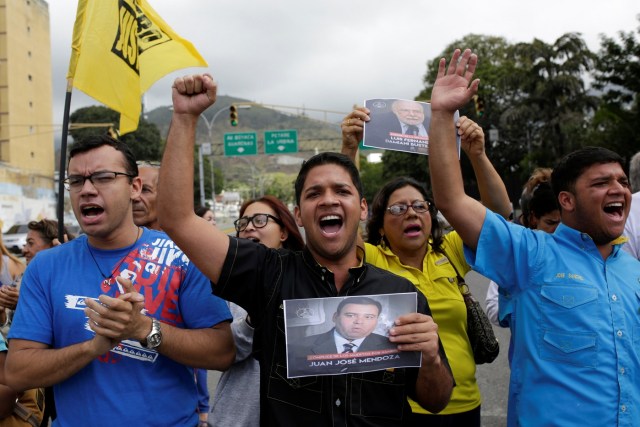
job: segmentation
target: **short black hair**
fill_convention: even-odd
[[[378,317],[382,311],[382,306],[380,302],[369,297],[361,296],[351,297],[345,298],[341,301],[337,307],[336,312],[339,315],[345,305],[349,304],[364,305],[373,305],[377,307],[378,311]]]
[[[621,156],[612,151],[602,147],[598,147],[588,146],[570,153],[562,158],[559,163],[554,169],[551,176],[551,182],[553,191],[556,199],[562,191],[567,191],[573,193],[575,192],[575,184],[579,177],[583,174],[586,169],[595,164],[618,163],[624,171],[624,161]]]
[[[202,217],[209,211],[212,211],[213,213],[212,209],[207,206],[203,206],[201,205],[194,208],[194,211],[197,216]]]
[[[313,156],[302,164],[302,165],[295,182],[295,192],[296,202],[299,207],[302,190],[308,174],[310,170],[316,167],[328,164],[334,164],[343,167],[349,174],[355,187],[357,190],[361,200],[363,197],[363,188],[359,173],[356,167],[349,157],[341,153],[329,152],[324,152]]]
[[[139,174],[135,157],[129,146],[125,143],[119,140],[115,139],[108,135],[92,135],[78,141],[71,146],[69,153],[69,162],[75,155],[87,152],[105,145],[111,146],[112,147],[124,155],[126,173],[131,176],[129,178],[130,181]]]
[[[549,183],[544,181],[534,188],[532,197],[529,202],[529,210],[536,218],[540,218],[544,215],[548,214],[559,209],[558,200],[553,192]]]

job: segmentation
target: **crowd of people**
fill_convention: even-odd
[[[520,203],[523,214],[515,219],[504,183],[486,155],[483,129],[469,118],[454,115],[475,96],[479,83],[473,76],[478,58],[469,50],[456,50],[448,64],[442,58],[433,88],[429,118],[410,112],[410,101],[393,105],[401,129],[404,109],[420,126],[415,135],[429,135],[429,189],[416,179],[398,176],[382,186],[369,206],[354,162],[365,128],[375,120],[366,107],[356,108],[343,119],[341,153],[318,153],[303,164],[295,182],[295,209],[291,213],[282,201],[269,195],[243,203],[231,237],[218,228],[210,208],[193,205],[193,154],[198,117],[216,101],[217,85],[208,73],[177,78],[172,88],[173,114],[162,163],[136,161],[127,145],[109,136],[91,136],[71,146],[65,183],[75,215],[85,234],[56,240],[57,223],[48,219],[30,223],[24,254],[28,268],[0,244],[0,316],[9,340],[0,342],[0,420],[12,416],[27,390],[48,390],[35,425],[104,426],[119,422],[148,426],[480,426],[482,401],[469,334],[466,305],[458,286],[459,277],[473,269],[492,280],[487,295],[487,311],[494,324],[511,328],[508,426],[640,426],[640,339],[640,265],[635,248],[637,214],[631,213],[631,188],[640,190],[640,155],[632,159],[630,186],[621,157],[605,148],[583,148],[564,157],[553,169],[537,169],[524,187]],[[455,136],[473,168],[481,201],[465,195]],[[384,303],[410,294],[415,308],[398,312]],[[208,369],[224,371],[212,398],[207,391]],[[442,214],[454,231],[446,231],[438,213]]]

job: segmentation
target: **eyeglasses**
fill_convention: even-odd
[[[272,215],[268,214],[260,213],[250,217],[245,216],[238,219],[234,221],[234,225],[237,232],[241,232],[246,229],[250,222],[257,228],[262,228],[266,226],[268,222],[269,218],[281,226],[283,226],[282,221],[278,218]]]
[[[401,203],[397,203],[390,206],[386,209],[389,213],[396,216],[404,215],[407,211],[410,206],[416,213],[423,213],[427,212],[432,205],[431,202],[427,201],[415,200],[411,204]]]
[[[130,178],[134,177],[134,175],[121,172],[101,171],[86,176],[80,175],[72,175],[67,177],[63,182],[66,190],[71,190],[78,193],[84,186],[86,180],[89,180],[95,188],[100,188],[105,187],[113,183],[118,176],[126,176]]]

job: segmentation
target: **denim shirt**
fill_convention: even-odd
[[[614,242],[613,252],[604,260],[592,239],[586,234],[560,224],[554,234],[530,230],[508,222],[487,210],[476,252],[465,247],[465,255],[474,269],[501,284],[511,296],[517,321],[512,326],[514,345],[509,395],[508,426],[531,426],[550,425],[569,426],[640,426],[640,289],[640,262],[620,249],[621,240]]]

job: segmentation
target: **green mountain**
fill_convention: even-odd
[[[209,120],[221,110],[227,110],[220,113],[216,119],[210,135],[207,125],[203,119],[199,120],[196,138],[197,143],[208,142],[213,142],[212,149],[214,155],[219,156],[223,155],[223,137],[224,133],[245,132],[256,132],[258,141],[258,153],[264,153],[264,132],[271,130],[284,130],[293,129],[297,130],[299,154],[296,156],[306,158],[318,151],[340,151],[341,135],[340,125],[343,115],[332,113],[327,114],[327,121],[311,117],[303,111],[295,111],[290,114],[258,104],[253,104],[248,108],[238,108],[238,126],[234,127],[230,124],[228,109],[231,104],[249,104],[248,100],[221,95],[217,100],[204,114]],[[161,135],[167,135],[171,114],[171,107],[159,107],[147,113],[147,120],[157,125]]]

